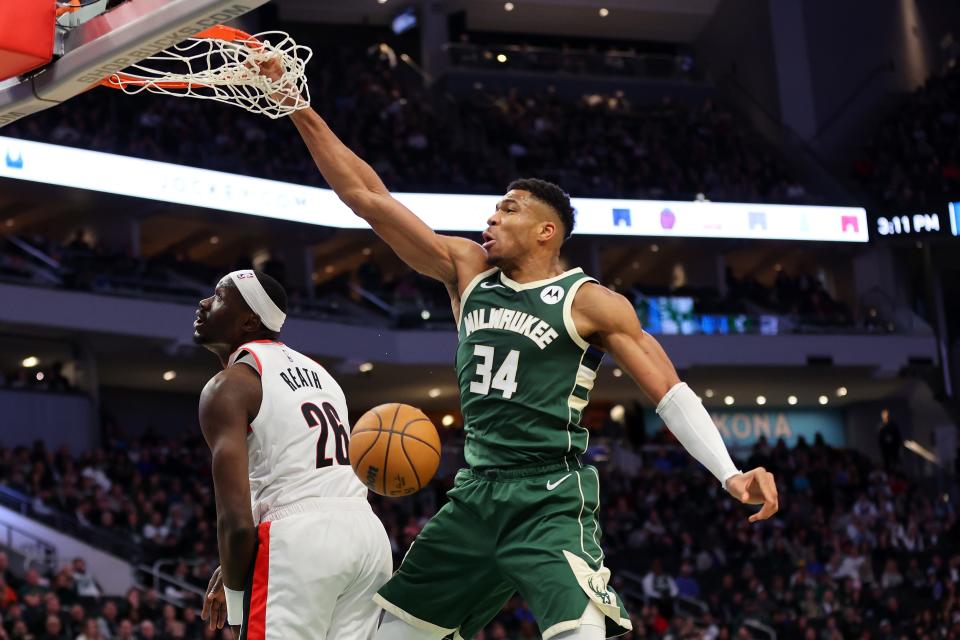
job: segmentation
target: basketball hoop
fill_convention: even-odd
[[[237,29],[220,25],[203,31],[188,39],[103,80],[100,85],[135,94],[145,91],[166,95],[212,100],[241,107],[251,112],[277,119],[309,106],[309,92],[305,76],[305,66],[312,56],[312,49],[299,45],[285,32],[273,31],[251,35]],[[281,75],[274,79],[260,73],[260,64],[275,60],[282,69]]]

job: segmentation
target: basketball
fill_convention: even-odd
[[[358,419],[353,428],[349,448],[350,461],[355,473],[370,490],[378,494],[390,497],[406,496],[419,491],[432,479],[438,468],[440,459],[440,440],[436,428],[421,410],[406,404],[392,403],[374,407]]]

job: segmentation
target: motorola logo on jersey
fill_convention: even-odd
[[[547,304],[552,305],[561,301],[564,295],[564,290],[561,286],[551,285],[543,290],[540,295],[542,301]]]

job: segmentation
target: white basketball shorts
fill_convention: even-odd
[[[253,571],[245,593],[244,619],[239,640],[371,640],[376,630],[381,609],[373,601],[374,594],[392,573],[391,549],[385,529],[364,498],[317,498],[303,501],[268,512],[258,527],[258,539]]]

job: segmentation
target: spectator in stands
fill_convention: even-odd
[[[945,635],[960,617],[960,535],[954,491],[947,501],[935,499],[896,470],[886,473],[854,451],[831,449],[820,440],[813,444],[757,446],[749,456],[782,473],[783,485],[793,487],[790,507],[776,527],[742,527],[740,513],[717,510],[710,499],[683,500],[684,494],[708,497],[717,489],[691,470],[690,462],[676,455],[667,470],[653,470],[656,455],[642,450],[632,458],[618,458],[616,471],[599,461],[597,467],[609,490],[603,509],[609,532],[602,542],[615,581],[630,572],[643,577],[628,600],[638,626],[632,637],[661,638],[685,633],[687,613],[661,605],[661,595],[671,600],[680,595],[701,599],[711,612],[699,622],[718,637],[734,637],[745,615],[773,626],[786,639],[797,637],[881,637],[887,628],[894,638]],[[89,500],[91,518],[101,510],[124,514],[129,509],[151,521],[153,514],[179,514],[186,523],[168,532],[169,544],[149,550],[152,559],[210,558],[215,545],[213,531],[203,526],[213,516],[202,443],[192,438],[173,440],[151,435],[142,439],[113,438],[124,445],[75,457],[66,452],[50,453],[41,446],[13,451],[0,447],[0,484],[25,474],[37,481],[22,481],[23,491],[44,493],[49,504],[69,513],[74,504]],[[72,562],[49,576],[31,570],[20,583],[8,582],[17,599],[0,606],[4,631],[12,636],[19,622],[35,636],[42,636],[49,608],[70,610],[60,623],[71,639],[82,633],[86,618],[96,618],[100,635],[132,639],[146,621],[156,637],[220,638],[223,634],[204,631],[192,610],[166,606],[155,593],[133,589],[120,601],[102,596],[78,599],[76,574],[90,573],[87,567]],[[435,511],[450,480],[439,476],[423,492],[402,501],[370,497],[392,538],[399,558],[427,515]],[[488,631],[512,639],[529,634],[522,602],[513,601]],[[211,566],[177,564],[174,573],[185,582],[204,585]],[[109,482],[109,492],[81,469],[99,468]],[[679,577],[672,581],[664,567],[680,567]],[[55,493],[49,490],[46,477],[57,477]],[[129,534],[117,517],[114,532]],[[652,598],[647,608],[638,603],[646,594]],[[756,594],[745,603],[741,593]],[[657,435],[650,442],[669,443]]]
[[[18,600],[16,592],[9,585],[3,573],[0,573],[0,612],[6,611],[9,606],[17,602]]]
[[[105,636],[101,632],[100,628],[96,620],[92,618],[85,619],[83,626],[83,632],[75,638],[78,640],[104,640]]]
[[[169,534],[169,528],[164,522],[163,514],[158,511],[154,511],[150,517],[150,522],[143,527],[143,537],[148,540],[160,545],[164,544]]]
[[[858,161],[854,163],[854,171],[860,181],[874,191],[884,207],[901,214],[910,211],[932,211],[942,207],[957,191],[960,181],[960,147],[958,129],[960,122],[957,105],[960,101],[960,65],[955,65],[942,75],[934,75],[908,99],[892,117],[879,127]]]
[[[643,578],[644,595],[648,601],[654,603],[667,619],[671,616],[673,608],[673,600],[678,595],[679,590],[673,577],[663,572],[662,564],[659,558],[653,560],[650,571]]]
[[[96,618],[97,626],[102,637],[111,638],[117,634],[121,621],[119,618],[119,611],[116,602],[111,599],[104,601],[101,610],[100,615]]]
[[[87,570],[86,561],[82,558],[78,557],[73,560],[73,570],[72,574],[76,593],[80,598],[87,599],[98,599],[102,594],[102,590],[92,575]]]
[[[317,51],[329,64],[308,68],[318,110],[329,115],[331,126],[380,172],[391,191],[452,190],[492,193],[502,188],[508,174],[538,174],[566,185],[578,196],[639,197],[692,200],[698,193],[714,200],[765,201],[797,201],[809,198],[804,188],[744,121],[712,100],[690,105],[669,97],[648,104],[634,103],[621,91],[568,98],[547,86],[527,91],[479,88],[452,103],[439,82],[433,89],[407,80],[378,46],[367,55],[369,42],[335,47],[316,42]],[[51,110],[23,119],[5,129],[5,134],[166,161],[310,184],[318,181],[309,157],[291,145],[289,128],[267,126],[256,116],[199,101],[151,100],[102,92],[79,95],[72,110]],[[64,261],[75,270],[79,286],[90,279],[86,267],[98,253],[80,229],[64,253]],[[210,144],[197,145],[195,132],[203,129]],[[97,118],[92,114],[110,112],[111,119]]]
[[[130,619],[122,619],[118,626],[116,634],[112,636],[112,640],[137,640],[134,629],[134,627]]]
[[[890,417],[890,412],[888,408],[882,408],[880,415],[880,422],[878,426],[878,442],[883,461],[884,469],[888,472],[898,467],[900,456],[900,451],[903,444],[902,436],[898,426]]]
[[[54,614],[50,614],[46,616],[43,633],[40,636],[40,640],[71,640],[64,629],[63,623],[60,617]]]
[[[700,598],[700,586],[694,574],[693,566],[688,562],[684,562],[681,568],[681,575],[676,580],[677,594],[695,598]]]
[[[82,632],[87,616],[83,605],[77,603],[70,606],[66,625],[65,625],[68,635],[74,636]]]
[[[143,620],[139,626],[139,636],[140,640],[153,640],[157,637],[155,624],[150,620]]]

